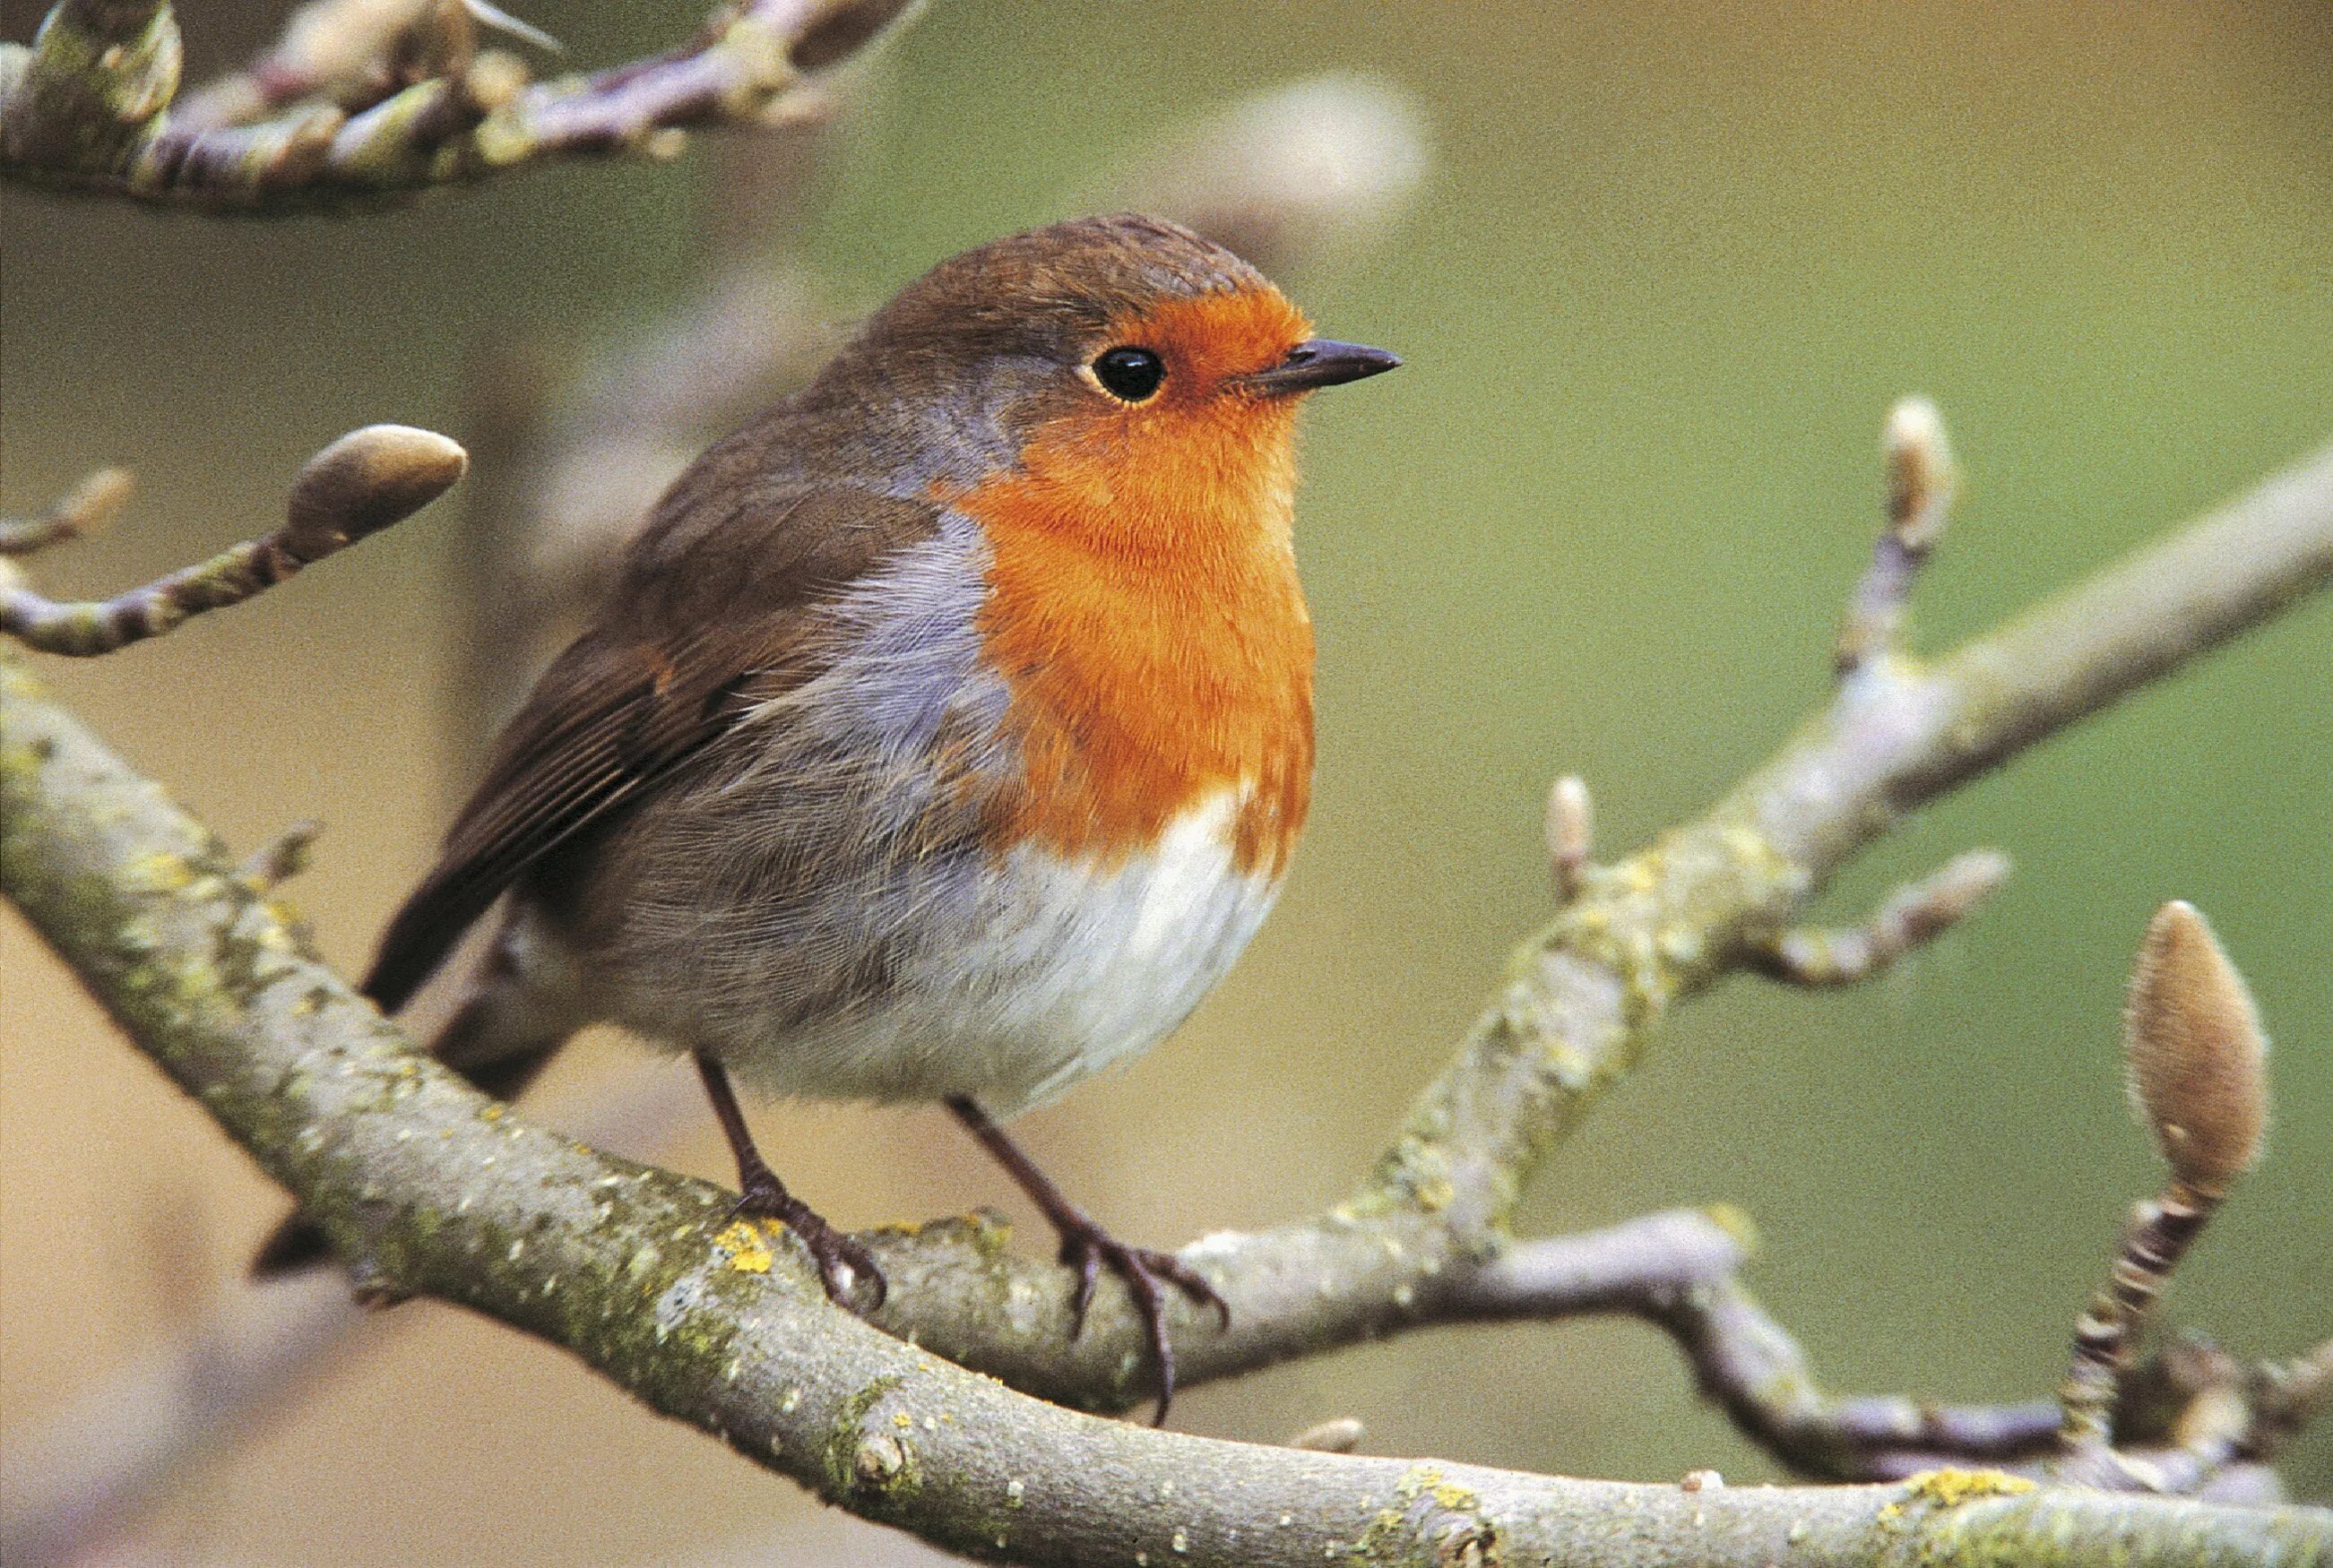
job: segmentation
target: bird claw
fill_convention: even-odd
[[[1080,1336],[1101,1267],[1105,1266],[1125,1281],[1146,1324],[1148,1341],[1159,1369],[1159,1398],[1152,1424],[1163,1426],[1176,1387],[1176,1362],[1167,1333],[1166,1299],[1160,1282],[1170,1283],[1199,1306],[1215,1308],[1223,1329],[1229,1329],[1229,1306],[1205,1276],[1175,1255],[1121,1243],[1090,1222],[1062,1226],[1060,1261],[1078,1271],[1078,1282],[1072,1300],[1072,1339]]]
[[[732,1216],[774,1219],[784,1225],[802,1243],[817,1265],[826,1294],[837,1305],[859,1315],[883,1306],[888,1296],[888,1281],[869,1249],[854,1237],[837,1229],[792,1194],[770,1173],[746,1176],[742,1193],[731,1210]],[[873,1300],[864,1311],[856,1304],[854,1286],[862,1280],[868,1283]]]

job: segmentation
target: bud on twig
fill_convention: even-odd
[[[468,467],[466,452],[449,438],[413,427],[386,425],[364,427],[334,442],[303,465],[289,496],[286,524],[261,539],[236,544],[209,559],[104,601],[62,602],[49,600],[24,584],[14,566],[0,562],[0,630],[42,651],[77,656],[97,655],[168,632],[191,617],[242,602],[289,578],[302,568],[413,513],[455,483]]]
[[[1366,1437],[1366,1426],[1359,1420],[1350,1416],[1324,1420],[1297,1434],[1290,1439],[1286,1447],[1311,1451],[1345,1454],[1354,1452]]]
[[[1906,550],[1922,553],[1932,548],[1943,531],[1957,478],[1941,414],[1931,399],[1917,396],[1902,398],[1891,408],[1882,439],[1887,477],[1887,512],[1888,531]]]
[[[2125,1053],[2131,1101],[2179,1181],[2219,1195],[2257,1160],[2268,1115],[2267,1044],[2250,990],[2197,910],[2182,900],[2163,904],[2146,929],[2131,979],[2125,1012]]]
[[[310,562],[404,519],[449,489],[466,472],[467,457],[460,445],[434,432],[397,425],[376,425],[345,435],[312,457],[300,472],[287,502],[287,524],[278,536],[281,543],[303,562]]]
[[[2130,1095],[2172,1170],[2173,1179],[2157,1199],[2137,1205],[2107,1281],[2077,1324],[2072,1363],[2061,1392],[2065,1418],[2061,1439],[2069,1450],[2095,1453],[2110,1447],[2118,1385],[2162,1291],[2234,1181],[2257,1158],[2267,1117],[2266,1042],[2249,990],[2197,910],[2181,900],[2159,908],[2142,939],[2125,1007],[2125,1050]]]
[[[1545,837],[1557,895],[1567,902],[1577,897],[1583,887],[1593,850],[1592,799],[1584,780],[1573,774],[1557,778],[1551,790],[1546,810]]]
[[[1883,433],[1882,450],[1887,489],[1886,521],[1868,567],[1849,598],[1836,650],[1835,665],[1843,676],[1895,649],[1900,638],[1905,606],[1915,579],[1943,531],[1956,485],[1956,473],[1941,415],[1933,401],[1912,396],[1899,400],[1890,410]]]

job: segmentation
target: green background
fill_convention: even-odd
[[[1299,541],[1320,637],[1320,760],[1313,826],[1278,913],[1235,975],[1170,1046],[1028,1122],[1029,1141],[1070,1188],[1130,1235],[1159,1243],[1303,1215],[1341,1194],[1482,1001],[1509,946],[1547,913],[1538,818],[1551,774],[1583,773],[1614,850],[1699,809],[1826,694],[1830,633],[1877,517],[1877,428],[1895,395],[1935,396],[1964,458],[1964,503],[1916,602],[1916,636],[1941,648],[2274,469],[2333,433],[2333,9],[2318,4],[1797,5],[938,5],[893,50],[802,248],[854,310],[963,245],[1055,216],[1125,153],[1230,98],[1328,67],[1371,73],[1416,96],[1434,156],[1416,208],[1370,252],[1288,283],[1324,330],[1404,353],[1397,376],[1320,399],[1308,416]],[[2159,900],[2195,900],[2252,980],[2277,1045],[2271,1150],[2175,1283],[2170,1314],[2247,1353],[2293,1353],[2333,1327],[2333,606],[2317,604],[1927,813],[1857,866],[1823,906],[1839,918],[1968,846],[2007,848],[2019,874],[1973,924],[1877,985],[1811,998],[1742,980],[1686,1009],[1536,1188],[1528,1225],[1567,1229],[1679,1202],[1740,1201],[1766,1238],[1750,1276],[1836,1389],[1995,1400],[2048,1391],[2127,1206],[2158,1173],[2119,1091],[2115,1018],[2132,947]],[[0,195],[5,502],[26,512],[99,463],[136,465],[143,493],[115,534],[42,566],[52,586],[110,589],[265,526],[298,460],[344,428],[385,418],[463,432],[466,378],[521,325],[581,345],[684,299],[702,257],[703,149],[675,167],[563,167],[355,220],[230,225]],[[255,1558],[712,1561],[736,1551],[866,1562],[898,1546],[829,1520],[701,1438],[658,1425],[539,1347],[418,1305],[162,1511],[148,1544]],[[455,508],[443,505],[264,602],[57,680],[132,753],[241,843],[311,815],[329,829],[302,896],[331,955],[356,962],[465,782],[437,729],[453,657]],[[114,1041],[9,915],[1,928],[0,1388],[13,1422],[125,1356],[232,1273],[276,1201],[208,1127]],[[1177,1425],[1273,1440],[1327,1415],[1361,1416],[1374,1449],[1625,1477],[1771,1477],[1648,1330],[1610,1324],[1434,1332],[1187,1395]],[[853,1224],[1009,1201],[938,1114],[770,1106],[756,1114],[779,1168],[827,1212]],[[528,6],[588,64],[656,47],[694,22],[685,6]],[[266,12],[189,6],[197,62],[229,60],[265,34]],[[2333,1500],[2333,1431],[2319,1429],[2286,1467],[2299,1493]],[[563,1070],[553,1102],[632,1054],[608,1043]],[[721,1174],[710,1128],[669,1156]]]

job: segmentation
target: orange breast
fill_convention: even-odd
[[[1244,792],[1234,825],[1234,864],[1274,875],[1283,868],[1307,813],[1312,758],[1312,632],[1292,558],[1291,411],[1169,408],[1124,410],[1105,423],[1080,420],[1042,429],[1023,453],[1023,467],[950,499],[984,524],[993,550],[992,594],[981,623],[984,651],[1013,693],[1008,719],[1026,759],[1022,789],[997,818],[1001,843],[1036,842],[1064,856],[1113,865],[1150,846],[1178,815],[1225,788]]]

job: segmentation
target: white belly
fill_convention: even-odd
[[[1277,878],[1235,865],[1231,834],[1242,795],[1227,788],[1176,818],[1154,852],[1104,869],[1024,847],[987,873],[961,940],[931,944],[877,995],[830,1016],[768,1037],[732,1043],[719,1053],[746,1082],[767,1093],[842,1099],[928,1100],[968,1094],[1001,1117],[1051,1099],[1086,1076],[1146,1050],[1176,1028],[1222,977],[1254,933],[1275,896]]]

